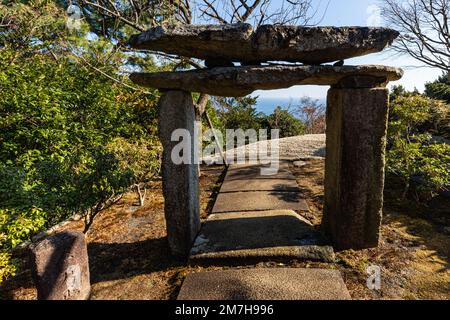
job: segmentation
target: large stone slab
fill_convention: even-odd
[[[220,190],[221,193],[226,192],[252,191],[280,191],[301,192],[296,182],[296,180],[292,179],[247,179],[243,180],[239,179],[229,179],[224,181]]]
[[[267,269],[246,269],[206,272],[192,273],[187,276],[178,295],[178,300],[345,300],[352,299],[339,271],[328,269],[319,269],[269,268]]]
[[[84,300],[89,298],[91,288],[88,257],[87,246],[84,234],[80,232],[70,231],[66,231],[48,237],[41,241],[30,246],[31,266],[32,274],[37,290],[38,300]]]
[[[276,210],[261,212],[241,212],[210,215],[204,224],[191,250],[190,259],[195,260],[256,258],[260,259],[271,258],[285,258],[332,262],[334,258],[334,253],[332,248],[326,245],[320,233],[316,231],[313,225],[291,210]]]
[[[167,90],[182,90],[205,93],[216,96],[229,96],[234,97],[245,96],[257,90],[269,90],[287,88],[296,85],[337,85],[342,81],[350,78],[355,79],[365,79],[369,81],[356,81],[352,86],[367,87],[385,86],[387,82],[400,79],[404,72],[397,68],[373,65],[359,66],[344,66],[340,67],[330,66],[304,66],[282,65],[270,65],[268,66],[224,67],[176,72],[136,73],[130,74],[130,79],[137,84],[149,87]]]
[[[245,211],[283,210],[288,210],[301,211],[305,212],[309,210],[308,206],[305,200],[301,198],[301,194],[298,192],[263,191],[262,191],[251,191],[247,192],[241,192],[219,193],[212,211],[212,213],[238,212]]]
[[[250,24],[239,24],[213,25],[169,25],[152,28],[138,35],[132,36],[129,42],[132,47],[140,49],[148,49],[182,56],[193,57],[206,60],[210,59],[228,61],[245,62],[280,61],[299,62],[310,64],[317,64],[355,57],[381,51],[393,41],[400,34],[396,31],[384,28],[352,27],[312,27],[272,25],[261,26],[254,32]]]

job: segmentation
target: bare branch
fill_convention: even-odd
[[[217,22],[221,24],[239,22],[245,22],[253,24],[256,27],[260,25],[268,23],[277,24],[290,24],[311,25],[314,17],[318,14],[319,8],[313,11],[313,0],[284,0],[276,3],[272,0],[201,0],[198,6],[201,13],[200,17],[213,22]]]
[[[396,51],[402,54],[407,54],[419,61],[429,66],[439,68],[450,73],[450,40],[449,27],[450,5],[448,0],[408,0],[402,3],[394,0],[384,0],[383,16],[390,26],[400,31],[401,35],[391,48]]]

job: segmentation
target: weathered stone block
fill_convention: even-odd
[[[213,208],[212,213],[238,212],[243,211],[253,211],[276,210],[292,210],[302,212],[308,212],[309,208],[307,202],[302,198],[301,193],[298,191],[290,191],[286,192],[282,191],[258,191],[236,192],[229,192],[219,193]]]
[[[296,85],[339,85],[342,81],[344,85],[363,85],[363,87],[371,87],[384,85],[388,82],[400,79],[404,72],[397,68],[375,65],[353,66],[343,66],[339,67],[326,65],[317,66],[270,65],[264,66],[224,67],[209,69],[204,69],[174,72],[136,73],[130,74],[130,79],[135,83],[143,86],[167,90],[184,90],[194,92],[199,92],[217,96],[229,96],[236,97],[248,95],[256,90],[269,90],[287,88]]]
[[[167,234],[169,245],[173,254],[182,257],[187,257],[194,239],[200,228],[198,178],[198,167],[195,163],[194,159],[197,149],[195,145],[198,141],[195,132],[195,111],[191,93],[183,91],[167,91],[162,95],[159,105],[159,135],[163,148],[162,170],[163,184],[163,192],[165,200],[165,211]],[[178,164],[173,162],[172,153],[180,141],[172,141],[172,135],[176,129],[185,129],[187,134],[183,139],[187,147],[182,152],[188,161]]]
[[[268,268],[264,269],[254,268],[249,269],[238,269],[230,270],[192,273],[187,276],[183,284],[177,299],[180,300],[345,300],[352,299],[339,271],[338,270],[324,269],[278,268]]]
[[[324,218],[323,223],[337,249],[360,249],[378,246],[379,236],[379,231],[382,215],[387,118],[388,114],[388,90],[384,88],[364,89],[331,89],[328,93],[327,112],[326,116],[327,126]]]
[[[249,24],[237,23],[239,24],[209,25],[166,25],[153,28],[138,35],[132,36],[129,42],[131,46],[135,48],[155,50],[178,55],[222,62],[217,64],[224,66],[232,61],[241,62],[247,65],[268,61],[278,61],[301,62],[307,64],[318,64],[356,57],[380,51],[390,44],[399,35],[397,31],[385,28],[351,27],[311,27],[280,25],[262,25],[255,32]]]
[[[35,244],[31,245],[30,249],[31,255],[31,265],[32,273],[37,289],[39,300],[84,300],[89,298],[90,292],[90,279],[87,248],[84,234],[79,232],[71,231],[66,231],[49,237]]]

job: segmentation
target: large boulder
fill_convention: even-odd
[[[241,62],[245,64],[254,64],[267,61],[277,61],[298,62],[315,65],[364,55],[381,51],[393,41],[400,34],[395,30],[383,28],[355,27],[315,27],[262,25],[255,32],[249,24],[240,23],[238,24],[216,25],[169,25],[152,28],[145,32],[131,37],[129,43],[133,48],[153,50],[182,56],[198,58],[209,61],[228,61]]]

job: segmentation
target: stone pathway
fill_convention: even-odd
[[[190,262],[214,263],[249,259],[260,261],[278,258],[297,259],[311,261],[334,262],[334,252],[332,247],[327,245],[321,235],[312,224],[301,216],[301,212],[307,212],[308,208],[294,177],[289,168],[288,162],[281,162],[277,174],[270,176],[261,175],[261,165],[233,165],[229,168],[211,214],[205,222],[191,250]],[[178,298],[182,300],[215,299],[346,299],[350,297],[339,272],[334,270],[320,269],[299,269],[275,268],[273,269],[245,269],[211,272],[201,272],[188,275],[184,283]]]
[[[324,240],[311,223],[297,213],[308,212],[308,205],[302,197],[294,176],[289,170],[288,162],[280,162],[278,173],[269,176],[261,174],[262,165],[230,165],[211,214],[203,225],[191,251],[190,260],[206,259],[245,258],[268,258],[283,257],[321,261],[332,261],[334,257],[332,248],[324,245]]]

